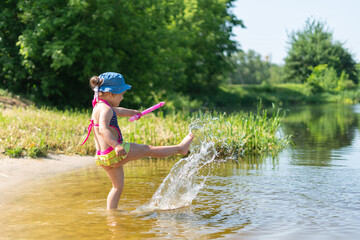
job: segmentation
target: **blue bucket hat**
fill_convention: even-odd
[[[129,85],[125,84],[125,82],[123,77],[121,74],[113,72],[105,72],[107,73],[102,73],[99,77],[100,81],[102,78],[103,82],[99,88],[99,91],[104,92],[110,92],[116,94],[118,94],[130,89],[132,87]]]

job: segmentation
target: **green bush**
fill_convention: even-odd
[[[338,82],[338,85],[336,89],[338,91],[340,91],[354,89],[357,87],[355,83],[353,81],[349,80],[348,74],[345,73],[345,71],[343,71]]]
[[[339,92],[345,90],[353,89],[357,86],[353,81],[349,80],[349,76],[343,70],[340,77],[338,76],[336,71],[334,68],[330,67],[326,64],[321,64],[312,69],[311,67],[312,73],[307,79],[306,83],[310,86],[312,93],[327,92]]]

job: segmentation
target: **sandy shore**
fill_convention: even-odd
[[[3,195],[4,197],[9,191],[13,191],[15,187],[24,185],[27,181],[41,177],[45,177],[50,175],[88,166],[92,164],[95,166],[94,157],[90,156],[78,156],[56,155],[51,154],[45,158],[34,159],[28,158],[0,158],[0,201]]]

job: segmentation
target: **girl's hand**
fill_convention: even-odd
[[[114,150],[115,150],[116,156],[123,156],[127,154],[125,150],[121,145],[117,145]]]
[[[134,115],[137,115],[137,119],[136,120],[140,119],[142,115],[140,111],[134,110]]]
[[[130,121],[139,120],[140,119],[142,115],[140,111],[134,110],[133,109],[133,114],[131,118],[130,117]]]

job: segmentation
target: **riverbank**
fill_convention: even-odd
[[[33,180],[50,176],[50,175],[73,170],[79,168],[83,168],[95,164],[93,156],[73,156],[49,154],[46,158],[33,159],[28,157],[24,158],[12,158],[4,157],[0,158],[0,191],[1,195],[0,201],[0,205],[13,193],[26,184]]]
[[[288,83],[286,84],[262,85],[225,85],[221,86],[218,93],[209,103],[212,107],[223,109],[229,109],[229,111],[233,111],[237,109],[252,108],[256,107],[260,100],[260,98],[265,107],[274,104],[279,107],[287,107],[297,105],[308,105],[330,103],[337,103],[352,104],[360,102],[360,89],[353,89],[340,92],[322,92],[314,94],[312,93],[310,88],[303,84]]]
[[[220,158],[235,157],[243,157],[247,155],[276,154],[289,144],[289,137],[276,135],[284,112],[274,109],[270,114],[259,106],[257,113],[242,111],[237,111],[230,114],[215,111],[205,113],[198,111],[193,113],[185,110],[164,112],[160,109],[154,114],[147,115],[138,121],[130,123],[127,118],[119,118],[119,124],[127,142],[152,145],[156,146],[173,145],[180,143],[185,136],[189,133],[191,124],[195,122],[211,122],[214,129],[209,130],[209,138],[213,139]],[[61,111],[54,108],[44,107],[37,108],[33,105],[25,106],[0,106],[0,155],[6,155],[10,157],[18,157],[29,156],[34,158],[46,156],[47,152],[59,154],[69,154],[92,155],[96,152],[92,141],[92,134],[87,144],[81,146],[80,144],[87,135],[87,128],[91,114],[89,110],[71,110]]]

